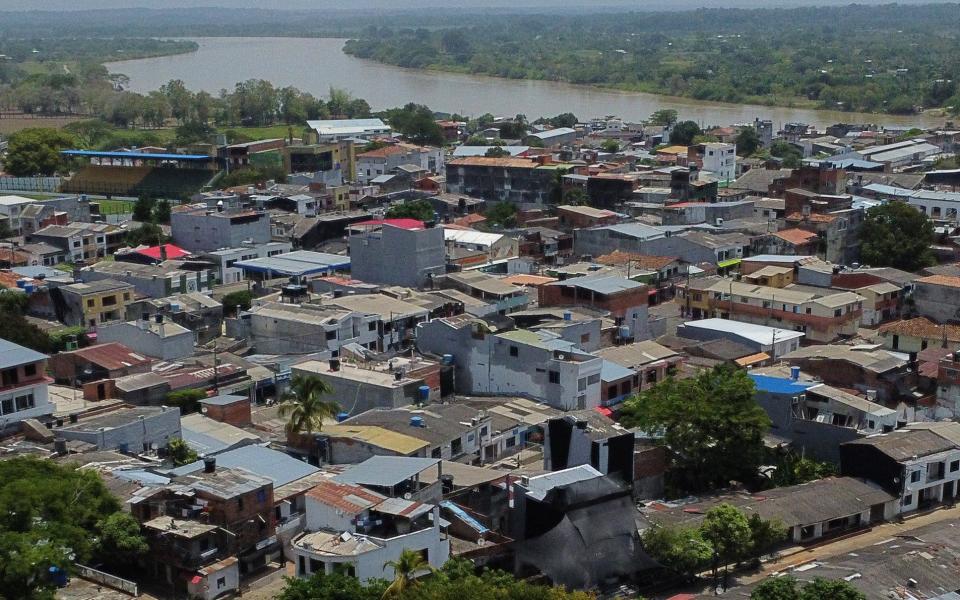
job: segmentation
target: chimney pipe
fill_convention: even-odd
[[[203,458],[204,469],[204,473],[214,473],[216,470],[216,458],[212,456],[208,457]]]

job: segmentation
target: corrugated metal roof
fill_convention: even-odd
[[[404,457],[375,456],[361,463],[353,466],[343,473],[334,478],[337,482],[364,485],[371,485],[381,487],[391,487],[414,477],[421,472],[438,465],[441,459]]]
[[[307,476],[320,470],[310,464],[294,458],[282,452],[261,446],[251,445],[224,452],[216,456],[217,468],[240,468],[272,481],[275,488]],[[173,470],[169,473],[174,476],[181,476],[201,471],[204,465],[202,461],[197,461]]]

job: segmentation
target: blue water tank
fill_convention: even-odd
[[[345,412],[340,412],[336,415],[336,419],[337,423],[345,421],[349,417],[349,413]]]
[[[56,566],[50,566],[48,570],[48,576],[51,582],[58,587],[62,588],[66,586],[68,580],[66,571]]]
[[[566,321],[572,321],[572,312],[566,310],[563,314],[563,320]]]
[[[23,288],[25,292],[29,294],[34,292],[35,286],[31,283],[27,283],[29,284],[25,284],[24,288]]]
[[[16,280],[16,285],[18,288],[23,289],[29,280],[24,278],[23,278]]]
[[[426,385],[423,385],[418,387],[419,393],[419,397],[422,402],[427,402],[429,399],[430,391],[430,387]]]
[[[443,365],[447,365],[447,366],[455,364],[454,363],[454,356],[451,354],[443,354],[442,359],[442,361]]]
[[[800,369],[801,370],[799,366],[792,366],[790,370],[791,375],[791,379],[795,381],[799,380],[800,373]]]
[[[419,416],[411,416],[410,421],[410,427],[424,427],[425,425],[423,417]]]

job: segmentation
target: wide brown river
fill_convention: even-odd
[[[776,128],[789,121],[823,126],[839,122],[931,125],[942,124],[942,119],[921,115],[909,117],[709,102],[652,94],[616,91],[545,81],[515,80],[400,68],[355,58],[341,52],[345,40],[325,38],[199,38],[199,51],[181,55],[108,63],[109,71],[128,75],[131,89],[141,92],[153,90],[172,79],[182,79],[192,90],[205,90],[214,94],[243,80],[254,78],[269,80],[277,86],[292,85],[318,96],[325,96],[331,86],[346,89],[356,96],[366,99],[376,111],[413,102],[429,105],[434,110],[475,116],[488,112],[498,116],[511,116],[522,112],[530,119],[571,111],[582,119],[614,115],[631,121],[642,120],[660,108],[675,108],[683,119],[692,119],[703,125],[724,125],[752,121],[756,117],[772,119]]]

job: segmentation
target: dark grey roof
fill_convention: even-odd
[[[333,478],[333,480],[343,483],[381,487],[391,487],[413,478],[423,471],[434,467],[440,463],[441,459],[386,456],[374,456],[361,463],[353,466]]]
[[[806,563],[801,571],[788,571],[780,573],[792,575],[805,584],[817,577],[833,580],[845,579],[870,599],[911,597],[920,598],[937,598],[960,588],[960,572],[956,567],[956,558],[960,551],[960,538],[956,534],[960,524],[960,519],[953,518],[910,529],[903,530],[880,542],[865,541],[858,547],[848,547],[844,552]],[[735,598],[747,598],[758,581],[747,587],[729,590],[726,595]],[[917,582],[915,589],[908,586],[911,579]]]
[[[872,446],[895,461],[905,461],[917,457],[927,456],[956,448],[955,444],[930,430],[899,430],[888,433],[878,434],[846,443]]]
[[[47,356],[28,348],[19,345],[4,339],[0,338],[0,370],[47,359]]]

